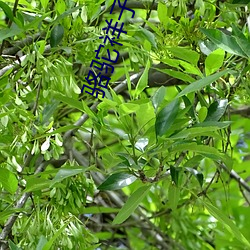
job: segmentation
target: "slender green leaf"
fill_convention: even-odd
[[[8,241],[9,243],[10,250],[21,250],[21,248],[20,248],[16,245],[10,240]]]
[[[198,117],[200,122],[203,122],[205,119],[207,115],[208,109],[204,106],[202,106],[198,112]]]
[[[61,25],[59,24],[57,25],[52,29],[50,39],[50,43],[51,47],[55,47],[60,43],[63,38],[64,32],[64,27]]]
[[[187,161],[185,162],[184,167],[191,168],[198,166],[200,163],[204,158],[202,155],[196,155],[194,156]]]
[[[51,186],[58,182],[61,182],[62,180],[71,176],[73,176],[83,172],[85,172],[86,169],[82,167],[76,166],[78,167],[69,166],[67,167],[61,168],[58,172],[54,178],[51,183]]]
[[[100,190],[115,190],[120,189],[131,184],[132,183],[137,179],[135,176],[124,172],[121,172],[113,174],[106,179],[98,188]]]
[[[120,209],[111,207],[94,206],[89,206],[91,207],[83,207],[80,209],[82,214],[97,214],[110,213],[114,213],[119,212]]]
[[[79,10],[79,9],[83,7],[83,5],[81,4],[77,6],[70,9],[69,9],[60,15],[55,19],[53,23],[57,23],[61,20],[68,16],[69,15],[70,15],[75,12]]]
[[[232,165],[232,162],[230,162],[230,159],[232,159],[225,154],[219,152],[216,148],[205,145],[197,145],[197,144],[193,142],[191,143],[184,143],[183,146],[178,144],[177,144],[171,148],[171,152],[177,152],[185,150],[196,152],[215,161],[223,161],[230,169]]]
[[[230,121],[216,122],[218,121],[203,121],[205,122],[195,124],[193,127],[217,127],[217,129],[220,129],[228,127],[228,126],[233,123]]]
[[[180,197],[180,189],[172,182],[169,187],[168,192],[168,203],[170,207],[173,211],[177,209],[178,202]]]
[[[185,73],[171,69],[157,69],[157,70],[175,78],[182,80],[182,81],[191,83],[191,82],[195,81],[195,79],[189,75]]]
[[[39,177],[39,178],[35,176],[31,176],[26,178],[26,187],[24,191],[24,192],[28,192],[42,190],[49,188],[51,184],[51,180],[49,180],[45,178]]]
[[[205,136],[207,132],[214,131],[220,128],[217,127],[194,127],[186,129],[170,137],[172,139],[188,139],[193,138],[195,137],[204,135]]]
[[[146,67],[137,84],[135,92],[135,97],[138,97],[141,92],[147,87],[148,83],[148,73],[150,66],[150,62],[149,59],[146,65]]]
[[[134,35],[135,39],[136,38],[142,43],[146,40],[150,42],[150,43],[153,48],[157,48],[157,44],[155,40],[155,36],[154,33],[153,33],[148,30],[141,27],[138,28],[140,29],[137,29]]]
[[[0,1],[0,8],[2,8],[6,16],[12,21],[14,21],[14,17],[13,13],[11,9],[7,4],[2,1]]]
[[[193,92],[200,90],[210,84],[217,80],[224,75],[230,72],[230,70],[222,70],[224,71],[219,72],[201,79],[194,82],[189,85],[182,91],[177,95],[177,98],[187,94]]]
[[[60,229],[56,231],[52,238],[46,243],[42,250],[47,250],[51,249],[52,246],[54,242],[65,229],[68,225],[69,223],[69,222],[67,223],[63,222],[65,223]]]
[[[246,55],[237,42],[236,38],[232,36],[227,35],[221,31],[216,29],[208,29],[200,28],[201,32],[202,32],[213,42],[220,48],[232,54],[238,55],[242,57],[246,57]]]
[[[126,220],[134,211],[136,209],[143,199],[147,194],[151,186],[149,185],[144,185],[136,190],[128,199],[117,215],[112,223],[113,224],[120,224]]]
[[[245,54],[249,57],[250,57],[250,41],[249,43],[248,39],[245,38],[243,39],[239,37],[235,37],[236,41]]]
[[[70,106],[75,108],[83,112],[85,112],[85,111],[81,102],[73,98],[68,97],[61,94],[55,92],[53,96],[58,100],[69,105]]]
[[[122,114],[124,113],[125,114],[130,114],[135,112],[140,109],[140,105],[139,104],[131,103],[124,103],[120,105],[119,104],[119,108]]]
[[[43,250],[43,248],[46,244],[48,242],[45,236],[43,235],[41,235],[37,246],[36,249],[37,250]]]
[[[42,0],[40,1],[43,8],[46,9],[49,2],[49,0]]]
[[[56,100],[52,100],[49,104],[44,105],[44,108],[42,114],[42,124],[46,124],[50,119],[53,115],[55,111],[58,107],[59,103],[60,102]]]
[[[8,219],[9,216],[15,213],[22,212],[25,210],[23,209],[18,209],[8,208],[4,211],[0,212],[0,222],[3,223],[4,223],[6,219]]]
[[[208,113],[206,118],[204,122],[213,121],[217,122],[217,121],[221,120],[220,119],[224,114],[226,110],[228,104],[228,100],[226,99],[221,99],[223,100],[216,101],[210,105],[208,109]]]
[[[7,169],[3,168],[0,168],[0,182],[5,189],[12,194],[14,194],[16,191],[18,187],[18,181],[16,177],[12,172]]]
[[[169,51],[172,52],[175,57],[179,58],[191,63],[192,65],[196,66],[199,60],[200,54],[195,51],[189,49],[178,47],[171,47],[173,48],[168,48]]]
[[[232,233],[232,235],[236,237],[239,240],[246,246],[249,248],[250,248],[250,243],[240,231],[233,221],[226,216],[222,211],[211,204],[207,202],[203,201],[202,201],[206,208],[212,216],[216,218],[217,220],[223,224],[228,231]]]
[[[174,122],[178,113],[179,107],[179,103],[178,99],[176,99],[174,100],[164,108],[162,109],[156,117],[155,127],[156,135],[157,136],[161,136],[166,133]]]
[[[179,174],[179,172],[182,170],[179,168],[175,168],[177,167],[170,166],[170,172],[171,178],[175,185],[178,186]]]
[[[166,24],[167,24],[168,18],[167,14],[166,16],[167,11],[167,7],[165,3],[161,2],[159,2],[157,8],[158,17],[161,23]]]
[[[16,36],[22,33],[24,30],[19,28],[18,26],[12,26],[11,28],[3,29],[0,30],[0,42],[7,38],[14,36]]]
[[[236,37],[243,39],[241,40],[246,40],[247,43],[248,41],[246,37],[242,32],[236,25],[237,24],[232,23],[232,35]]]
[[[151,99],[154,109],[157,111],[158,108],[163,101],[166,93],[166,87],[162,86],[155,92],[155,93]]]

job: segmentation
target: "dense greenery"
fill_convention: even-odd
[[[134,10],[135,16],[132,11],[124,10],[119,21],[120,10],[118,0],[110,14],[114,0],[8,0],[0,2],[0,103],[1,107],[0,122],[0,249],[34,249],[38,250],[59,249],[151,249],[250,249],[250,184],[249,154],[250,140],[250,89],[249,78],[250,36],[250,17],[248,1],[240,0],[227,1],[197,0],[128,1],[126,6]],[[95,68],[90,66],[102,41],[99,37],[104,35],[104,29],[111,18],[120,25],[124,22],[123,31],[117,41],[123,45],[106,45],[104,49],[116,49],[120,54],[118,61],[112,64],[115,71],[102,69],[102,76],[111,77],[103,99],[101,93],[96,98],[81,90],[89,71],[100,72]],[[108,57],[103,49],[99,54]]]

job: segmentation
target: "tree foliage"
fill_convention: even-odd
[[[185,0],[157,1],[128,1],[125,6],[135,11],[121,11],[120,1],[106,0],[59,0],[55,1],[41,0],[0,1],[0,103],[1,107],[0,122],[0,226],[0,249],[35,249],[39,250],[60,249],[250,249],[249,217],[250,191],[249,179],[250,116],[249,53],[250,49],[248,1]],[[106,44],[105,49],[116,49],[120,55],[118,61],[108,71],[93,65],[107,22],[111,20],[120,24],[124,22],[123,31],[117,41],[123,46]],[[102,89],[106,95],[92,96],[84,91],[83,86],[90,70],[111,79],[107,89]],[[105,51],[99,54],[107,58]]]

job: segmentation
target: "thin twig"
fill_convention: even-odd
[[[218,165],[220,166],[219,167],[226,171],[230,176],[230,177],[238,182],[240,186],[242,186],[246,191],[250,192],[250,187],[237,173],[233,170],[230,171],[225,165],[226,164],[222,163]]]
[[[147,23],[145,22],[149,20],[151,13],[155,3],[155,0],[153,0],[153,1],[148,12],[147,11],[146,21],[145,20],[143,24],[142,23],[142,28],[144,28],[146,24]]]

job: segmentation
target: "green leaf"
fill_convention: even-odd
[[[250,248],[250,243],[240,231],[233,221],[228,218],[222,211],[211,204],[200,199],[203,203],[210,214],[214,217],[220,222],[221,222],[226,229],[234,236],[239,240],[246,246],[249,248]]]
[[[220,48],[232,54],[238,55],[242,57],[246,57],[246,55],[237,42],[236,38],[232,36],[229,36],[225,34],[221,31],[216,29],[208,29],[200,28],[201,32],[202,32],[213,42]]]
[[[204,135],[204,136],[208,133],[206,132],[214,131],[220,128],[216,127],[192,127],[184,130],[183,130],[176,134],[170,137],[170,139],[188,139],[193,138],[195,137]]]
[[[202,106],[198,112],[198,117],[200,122],[203,122],[205,119],[207,115],[208,109],[204,106]]]
[[[191,63],[192,65],[196,66],[199,60],[200,54],[197,52],[189,49],[178,47],[173,48],[175,47],[167,49],[176,57],[179,58]]]
[[[232,34],[234,37],[241,38],[241,39],[246,41],[247,42],[248,42],[247,38],[245,36],[242,32],[236,25],[237,24],[232,23]]]
[[[16,177],[12,172],[7,169],[3,168],[0,168],[0,182],[4,188],[5,189],[12,194],[14,194],[16,191],[18,187],[18,181]]]
[[[141,27],[138,27],[140,28],[136,30],[134,37],[138,39],[140,43],[141,41],[142,45],[145,40],[149,41],[151,45],[153,48],[157,48],[157,44],[155,40],[155,36],[154,33],[153,33],[146,29]]]
[[[220,119],[224,114],[226,110],[228,104],[228,100],[226,99],[221,99],[223,100],[216,101],[210,105],[208,109],[208,113],[206,118],[204,122],[213,121],[219,121]]]
[[[32,21],[25,26],[24,29],[26,31],[30,30],[31,29],[36,29],[47,16],[48,18],[51,14],[51,12],[49,12],[45,13],[45,14],[41,16],[39,15],[40,16],[35,16],[35,18],[32,16],[28,15]],[[27,12],[26,15],[27,17]]]
[[[198,123],[192,126],[195,127],[217,127],[217,129],[222,129],[227,127],[233,123],[230,121],[216,122],[218,121],[203,121],[205,122]]]
[[[173,146],[171,150],[172,153],[177,152],[179,152],[185,150],[196,152],[215,161],[221,160],[230,168],[232,164],[230,161],[231,158],[229,157],[225,154],[219,152],[216,148],[205,145],[197,145],[197,144],[193,142],[191,143],[183,143],[183,146],[178,144]]]
[[[204,158],[202,155],[196,155],[194,156],[185,162],[184,167],[187,168],[185,167],[189,168],[193,168],[194,166],[198,166],[200,163]]]
[[[11,250],[23,250],[20,248],[16,245],[10,240],[8,241],[10,249]]]
[[[60,43],[63,38],[64,32],[64,27],[60,24],[59,24],[55,26],[54,27],[51,32],[50,41],[50,43],[51,47],[55,47]]]
[[[210,84],[217,80],[224,75],[232,71],[228,70],[225,70],[220,72],[219,72],[196,81],[187,86],[186,88],[177,95],[177,98],[187,94],[193,92],[200,90]]]
[[[2,29],[0,31],[0,42],[7,38],[14,36],[16,36],[23,32],[24,30],[19,28],[19,27],[15,25],[10,28],[4,29]]]
[[[121,103],[123,104],[119,105],[120,113],[123,114],[130,114],[135,112],[140,109],[140,105],[133,103]]]
[[[15,213],[22,212],[24,211],[23,207],[22,209],[18,208],[20,209],[15,209],[7,207],[5,211],[0,212],[0,222],[3,223],[4,223],[6,219],[8,219],[9,216]]]
[[[157,67],[157,71],[164,72],[162,73],[168,74],[168,75],[181,80],[184,81],[191,83],[191,82],[195,81],[195,79],[187,74],[182,72],[171,69],[158,69]]]
[[[180,197],[180,189],[172,182],[171,181],[168,191],[168,203],[170,208],[174,211],[177,209],[178,202]]]
[[[188,110],[188,113],[190,117],[194,120],[196,120],[196,116],[194,110],[194,108],[192,104],[187,96],[182,96],[183,102],[184,100],[185,108],[189,109]],[[181,92],[181,88],[180,90],[179,86],[176,86],[178,90],[178,92]]]
[[[173,101],[160,111],[158,115],[156,117],[155,126],[156,136],[161,136],[165,134],[167,132],[174,122],[178,113],[179,107],[179,103],[178,99],[174,99]]]
[[[114,213],[119,212],[120,209],[111,207],[94,206],[89,206],[91,207],[82,207],[80,210],[81,214],[97,214],[110,213]]]
[[[83,172],[85,172],[86,169],[82,167],[76,166],[78,167],[69,166],[67,167],[61,168],[58,172],[54,178],[51,183],[51,186],[55,184],[56,183],[60,182],[65,179],[71,176],[73,176]]]
[[[201,77],[203,77],[203,75],[197,66],[193,66],[193,65],[187,62],[180,60],[179,61],[179,65],[183,67],[184,68],[184,72],[187,73],[188,73],[200,76]]]
[[[126,220],[134,211],[136,209],[143,199],[147,194],[151,186],[149,185],[145,185],[139,188],[131,195],[130,196],[127,201],[121,209],[117,215],[112,223],[113,224],[120,224]]]
[[[59,102],[55,100],[52,100],[49,104],[45,104],[44,107],[42,114],[42,124],[46,124],[50,119],[53,115],[56,109],[58,108]]]
[[[244,39],[243,39],[239,37],[235,37],[236,40],[238,44],[245,54],[249,57],[250,57],[250,43],[244,36]]]
[[[42,250],[47,250],[51,249],[52,246],[54,242],[65,229],[68,225],[69,223],[69,222],[67,223],[63,222],[65,223],[64,226],[63,226],[58,230],[54,233],[53,237],[46,243]]]
[[[234,24],[232,24],[232,33],[240,47],[249,58],[250,56],[250,43],[249,41],[239,28]],[[242,73],[243,75],[243,72]]]
[[[148,83],[148,73],[150,66],[150,61],[148,60],[144,71],[139,80],[136,87],[134,95],[136,99],[142,91],[147,87]]]
[[[46,9],[49,2],[49,0],[40,0],[41,4],[44,9]]]
[[[200,49],[203,54],[208,55],[213,51],[217,49],[218,47],[218,46],[208,39],[207,39],[203,41],[200,40],[199,43],[198,41]]]
[[[186,167],[185,169],[193,175],[195,176],[199,183],[202,188],[202,186],[204,181],[204,177],[202,173],[193,168]]]
[[[24,191],[25,192],[37,191],[42,190],[49,188],[51,184],[51,180],[46,179],[41,177],[38,178],[37,176],[26,177],[26,187]]]
[[[75,12],[82,8],[84,6],[81,4],[68,10],[63,13],[56,18],[53,23],[57,23],[61,20],[68,16],[69,15],[70,15]]]
[[[161,2],[159,2],[157,7],[157,11],[158,17],[161,23],[163,24],[167,24],[168,18],[167,14],[166,16],[167,11],[167,7],[166,4],[165,4]]]
[[[48,242],[45,236],[43,235],[41,235],[37,246],[36,249],[37,250],[43,250],[43,248],[46,244]]]
[[[54,92],[53,97],[58,100],[69,105],[70,106],[75,108],[83,112],[85,112],[85,110],[81,102],[73,98],[68,97],[63,95],[59,93]]]
[[[207,76],[210,75],[220,69],[223,64],[224,61],[225,51],[221,49],[218,49],[209,54],[205,61],[205,72]]]
[[[11,9],[7,4],[2,1],[0,1],[0,8],[2,8],[6,16],[12,21],[14,21],[14,17],[13,13]]]
[[[177,167],[170,166],[170,172],[171,178],[175,185],[178,186],[179,174],[179,172],[182,170],[179,168],[175,168]]]
[[[151,99],[153,106],[155,110],[156,112],[158,108],[163,101],[166,93],[166,87],[162,86],[158,89],[157,90]]]
[[[133,175],[124,172],[121,172],[113,174],[106,179],[98,188],[100,190],[117,190],[129,185],[134,182],[137,178]]]

